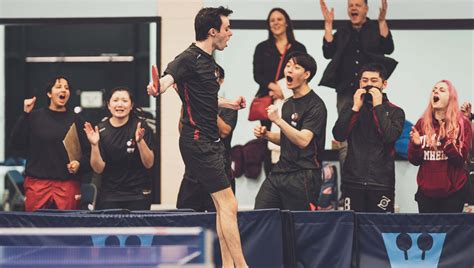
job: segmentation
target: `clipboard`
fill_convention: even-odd
[[[74,160],[79,161],[80,161],[82,154],[80,143],[78,135],[77,128],[75,123],[73,123],[63,139],[63,143],[67,153],[70,162]]]

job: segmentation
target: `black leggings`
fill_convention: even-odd
[[[463,209],[464,204],[467,200],[467,188],[468,190],[467,183],[461,189],[446,197],[429,197],[423,194],[419,189],[415,195],[415,200],[417,201],[420,214],[421,213],[461,213]]]

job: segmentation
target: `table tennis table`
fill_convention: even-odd
[[[215,239],[212,231],[196,227],[177,228],[179,227],[100,227],[86,228],[0,228],[0,267],[66,267],[70,268],[79,267],[156,267],[165,268],[178,267],[201,268],[213,267],[212,260],[213,243]]]

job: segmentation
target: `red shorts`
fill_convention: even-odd
[[[37,179],[32,177],[27,176],[24,181],[25,199],[25,211],[32,212],[41,209],[55,208],[63,210],[73,210],[78,208],[81,196],[80,187],[80,182],[73,180],[60,181],[60,180]]]

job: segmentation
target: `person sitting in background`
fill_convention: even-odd
[[[94,127],[88,121],[84,125],[84,130],[91,145],[91,155],[90,164],[95,172],[102,175],[97,205],[97,209],[110,209],[119,208],[133,210],[149,210],[151,205],[151,180],[149,172],[154,163],[153,141],[152,132],[144,120],[139,119],[140,109],[135,105],[133,96],[129,89],[124,87],[119,87],[112,90],[106,104],[112,116]]]
[[[65,210],[71,210],[78,209],[81,195],[79,175],[85,173],[90,169],[88,155],[89,150],[87,139],[82,131],[77,131],[84,123],[83,119],[66,106],[70,98],[70,86],[67,78],[63,76],[58,76],[50,80],[46,88],[46,94],[48,98],[48,107],[33,110],[37,99],[36,97],[24,99],[24,112],[20,117],[13,129],[10,142],[12,149],[27,159],[26,163],[24,184],[25,196],[25,211],[31,212],[40,209],[48,209],[55,208]],[[76,134],[79,139],[82,156],[78,159],[70,159],[67,152],[63,141],[74,123]]]
[[[467,197],[467,183],[466,163],[472,143],[472,134],[470,123],[459,108],[457,91],[451,82],[447,80],[442,80],[433,87],[427,108],[410,133],[409,153],[408,158],[413,165],[419,166],[417,177],[418,190],[415,196],[420,213],[461,213]]]

